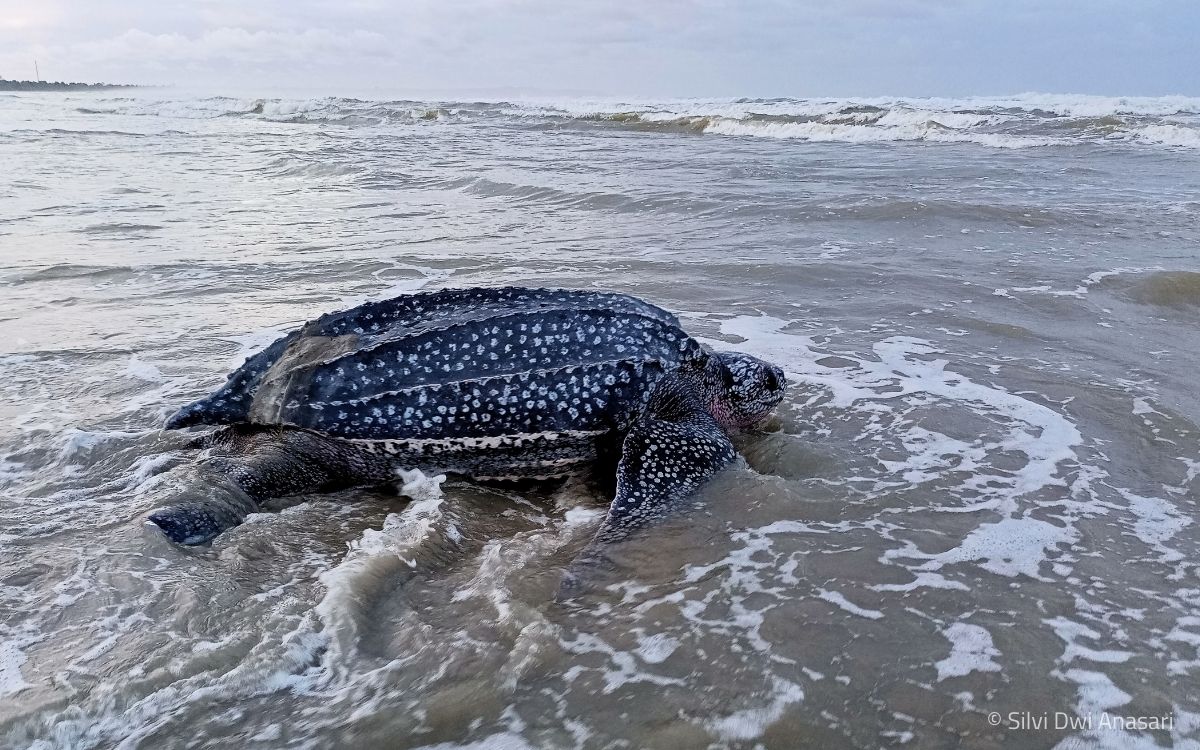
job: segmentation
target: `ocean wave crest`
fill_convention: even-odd
[[[1200,148],[1200,100],[1174,97],[1136,99],[1031,95],[1007,99],[785,100],[687,101],[605,109],[601,102],[559,110],[563,126],[602,126],[624,129],[858,144],[895,142],[962,143],[1009,149],[1124,143],[1145,146]]]
[[[77,111],[92,116],[109,114],[187,119],[241,118],[282,123],[334,124],[344,126],[428,126],[446,124],[549,128],[592,128],[856,144],[911,142],[976,145],[1001,148],[1128,144],[1139,147],[1200,149],[1200,97],[1113,97],[1025,94],[1011,97],[932,98],[764,99],[599,100],[439,101],[396,100],[378,101],[339,97],[291,99],[213,97],[152,100],[119,96],[90,103]]]

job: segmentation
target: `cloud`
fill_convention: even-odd
[[[871,0],[625,0],[259,0],[253,3],[213,0],[167,3],[151,0],[0,0],[0,73],[31,69],[35,56],[50,77],[235,86],[311,85],[334,93],[352,86],[439,89],[502,87],[577,89],[616,94],[675,95],[948,95],[1043,90],[1107,93],[1197,93],[1200,54],[1192,39],[1200,28],[1200,5],[1191,0]]]
[[[192,37],[177,33],[152,34],[133,28],[113,38],[81,43],[56,51],[82,62],[108,62],[132,60],[159,65],[177,62],[276,64],[319,62],[331,56],[388,57],[392,52],[386,37],[378,33],[362,30],[339,32],[320,29],[309,29],[302,31],[249,31],[243,28],[217,28]]]

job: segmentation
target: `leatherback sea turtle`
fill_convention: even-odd
[[[617,462],[615,498],[595,540],[610,541],[661,517],[736,457],[727,432],[761,423],[781,401],[786,383],[781,369],[743,353],[710,351],[681,330],[675,315],[635,297],[612,293],[509,287],[456,289],[400,296],[325,315],[281,338],[248,360],[214,393],[181,409],[168,420],[167,428],[222,425],[196,442],[208,450],[195,469],[198,474],[169,505],[148,516],[175,543],[198,544],[237,524],[271,497],[394,482],[400,468],[450,473],[482,480],[551,479],[609,460]]]

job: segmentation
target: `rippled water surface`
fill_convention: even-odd
[[[0,96],[0,747],[421,747],[524,748],[857,747],[984,748],[1200,746],[1200,457],[1195,375],[1200,369],[1200,100],[1040,97],[958,100],[445,103],[203,98],[161,92]],[[555,601],[561,572],[598,524],[606,499],[591,483],[509,489],[450,482],[291,499],[200,548],[176,548],[142,526],[165,471],[190,459],[185,437],[160,431],[167,413],[214,388],[249,353],[318,313],[417,289],[510,283],[611,289],[640,295],[679,313],[692,334],[778,361],[793,384],[774,424],[736,440],[746,459],[707,488],[701,509],[614,549],[615,569],[574,601]],[[1171,717],[1162,730],[1100,726],[1106,715]],[[1049,726],[993,727],[989,713],[1050,715]]]

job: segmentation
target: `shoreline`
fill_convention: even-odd
[[[127,84],[88,83],[73,82],[23,81],[0,79],[0,92],[41,91],[80,91],[143,88],[137,85]]]

